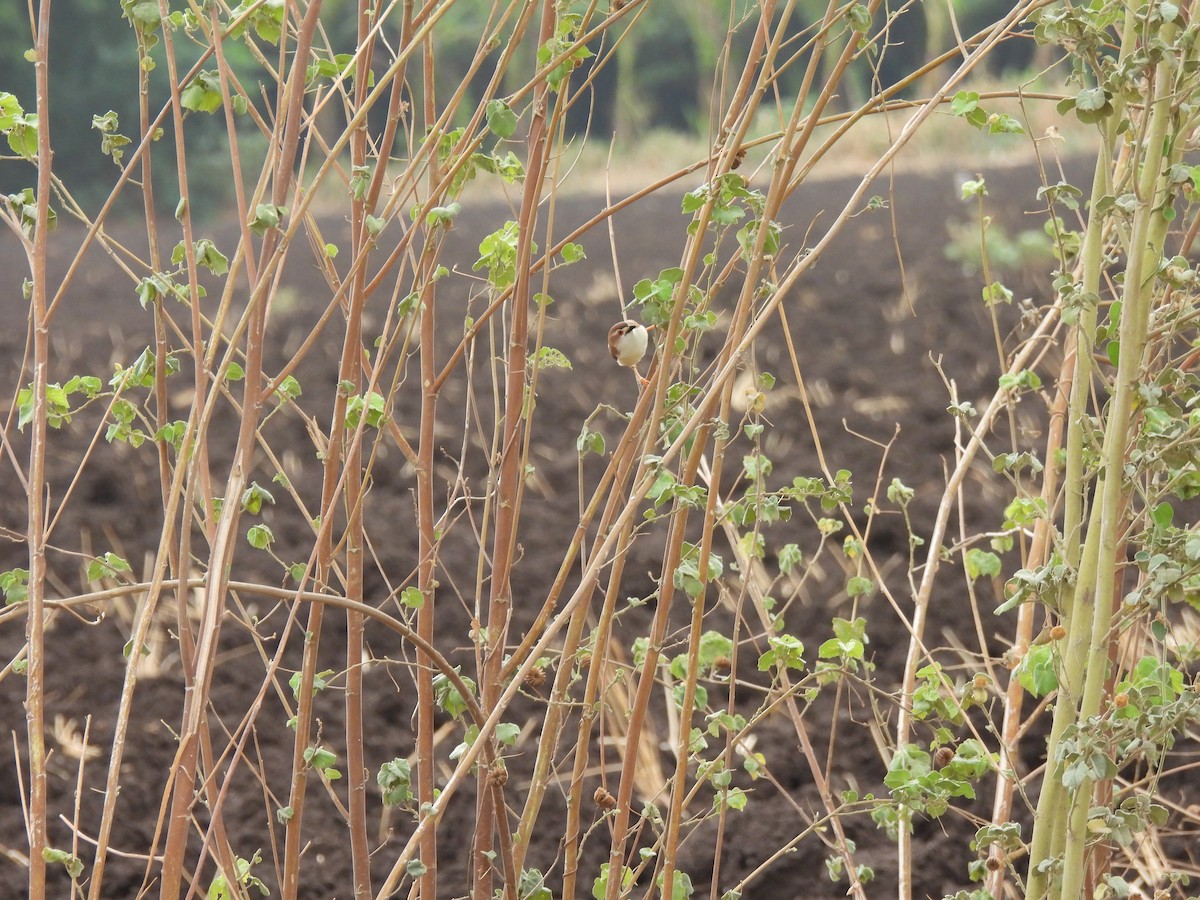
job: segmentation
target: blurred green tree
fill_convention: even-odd
[[[634,136],[658,128],[691,133],[705,118],[730,26],[735,54],[745,52],[754,35],[737,27],[752,0],[653,0],[634,13],[642,18],[633,36],[618,47],[615,61],[591,80],[591,95],[574,104],[566,124],[571,133],[593,130]],[[138,132],[138,67],[135,35],[116,0],[56,0],[52,12],[56,39],[51,47],[51,126],[55,148],[55,169],[87,211],[94,211],[107,195],[115,176],[112,160],[100,152],[100,135],[92,126],[92,117],[116,111],[122,133],[135,139]],[[872,84],[887,86],[914,64],[954,45],[954,24],[964,38],[1003,11],[1005,0],[953,0],[954,18],[944,3],[925,3],[893,19],[887,41],[854,62],[840,106],[856,105],[866,99]],[[192,112],[187,124],[194,212],[202,213],[226,200],[228,156],[223,116]],[[491,27],[492,0],[456,0],[437,27],[441,51],[436,62],[438,83],[458,86],[468,69],[485,27]],[[26,110],[35,109],[33,64],[25,57],[34,40],[24,4],[0,2],[0,89],[16,95]],[[174,143],[168,135],[156,144],[154,176],[157,202],[165,209],[173,208],[179,196],[174,181]],[[346,15],[327,15],[324,52],[343,53],[354,47],[356,24],[347,0],[325,0],[329,13],[344,6]],[[827,8],[826,0],[800,0],[792,31],[798,39],[785,48],[784,59],[811,37]],[[33,183],[34,168],[21,159],[0,160],[0,191],[12,193]],[[994,67],[1012,70],[1030,66],[1033,42],[1010,41],[991,60]],[[228,41],[225,53],[247,77],[250,96],[262,103],[249,50],[242,41]],[[167,99],[161,43],[152,51],[159,65],[150,78],[150,108],[155,114]],[[460,110],[471,110],[493,74],[493,66],[486,59],[471,80]],[[796,88],[804,73],[803,57],[781,74],[777,87],[785,95]],[[181,73],[197,58],[185,33],[176,32],[175,44]],[[609,48],[597,40],[577,82],[582,83]],[[424,89],[419,66],[409,70],[410,99],[420,98]],[[266,150],[249,139],[241,149],[251,157]],[[531,37],[516,52],[531,59],[536,50]],[[489,55],[504,52],[502,33]],[[513,92],[521,85],[505,83],[501,92]],[[528,72],[527,64],[511,67],[511,72]],[[375,67],[387,65],[377,54]]]

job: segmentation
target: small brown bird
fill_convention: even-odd
[[[640,375],[638,365],[645,355],[648,345],[648,333],[654,326],[648,327],[630,319],[626,319],[615,324],[610,329],[608,335],[608,345],[611,356],[619,365],[633,369],[640,382],[644,385],[647,380]]]

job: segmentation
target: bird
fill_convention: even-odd
[[[648,381],[641,376],[638,365],[645,355],[648,345],[648,333],[654,326],[646,326],[629,318],[615,323],[608,331],[608,345],[611,356],[619,365],[633,369],[640,383],[645,385]]]

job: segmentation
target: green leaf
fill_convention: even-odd
[[[79,858],[66,851],[45,847],[42,851],[43,860],[49,864],[61,863],[72,880],[78,879],[84,870],[84,864]]]
[[[982,290],[982,296],[986,306],[990,307],[1002,302],[1011,305],[1013,298],[1013,292],[1000,282],[994,282]]]
[[[315,747],[309,747],[304,751],[303,758],[305,762],[319,769],[324,769],[333,765],[336,761],[336,755],[332,752],[316,745]]]
[[[445,674],[438,674],[433,680],[434,695],[437,706],[453,717],[458,718],[468,709],[468,705],[455,686]],[[469,690],[475,691],[475,684],[473,680],[465,676],[461,676],[461,680]],[[459,667],[455,667],[455,671],[459,673]]]
[[[534,868],[523,870],[520,876],[517,893],[519,900],[553,900],[553,895],[550,889],[545,886],[545,877],[540,870]]]
[[[0,91],[0,133],[8,133],[24,115],[24,111],[18,99],[11,93]]]
[[[1101,87],[1083,89],[1076,95],[1074,107],[1077,116],[1084,124],[1095,124],[1114,112],[1111,102],[1111,95]]]
[[[672,884],[669,893],[663,889],[663,873],[656,880],[659,890],[659,896],[664,900],[686,900],[693,894],[694,890],[690,877],[687,873],[675,869],[672,876]]]
[[[278,384],[275,396],[280,404],[297,399],[302,393],[300,384],[293,376],[288,375]]]
[[[229,266],[228,260],[210,239],[202,238],[194,243],[194,253],[197,264],[207,269],[213,274],[219,276],[227,274]]]
[[[605,440],[603,434],[590,431],[586,425],[584,425],[577,439],[577,451],[581,456],[589,452],[595,453],[602,456],[605,451]]]
[[[220,80],[218,73],[212,70],[202,70],[193,79],[180,93],[180,103],[185,109],[201,112],[211,113],[222,107],[222,98]]]
[[[421,877],[428,871],[428,867],[419,859],[413,859],[406,862],[405,867],[406,873],[410,878],[417,879]]]
[[[498,742],[506,746],[512,746],[515,742],[521,731],[520,726],[513,723],[499,723],[495,729],[495,737]]]
[[[37,204],[33,189],[28,187],[15,194],[4,195],[0,193],[0,202],[6,201],[20,223],[21,233],[31,239],[37,223],[38,215]],[[57,214],[51,207],[47,212],[47,231],[53,231],[57,223]],[[32,284],[27,278],[23,283],[23,296],[27,301],[31,296]],[[9,137],[11,145],[12,136],[11,132]]]
[[[273,228],[279,228],[281,222],[288,212],[288,207],[266,203],[257,205],[253,216],[248,223],[248,227],[257,235],[262,236],[269,230]]]
[[[560,16],[557,24],[555,35],[537,49],[537,62],[539,67],[547,66],[552,60],[559,59],[558,64],[546,74],[546,84],[551,90],[558,92],[571,72],[586,59],[591,57],[595,54],[585,46],[581,45],[571,49],[577,33],[583,22],[582,16],[576,13]]]
[[[88,399],[94,398],[99,392],[102,386],[102,382],[98,377],[92,376],[80,376],[76,375],[69,379],[63,389],[68,395],[83,392]]]
[[[754,252],[761,224],[760,220],[754,220],[739,229],[736,235],[744,259],[749,260]],[[763,240],[762,255],[766,257],[773,257],[777,255],[780,246],[782,229],[778,221],[768,221],[766,225],[766,235]]]
[[[988,117],[988,134],[1025,134],[1025,129],[1021,122],[1013,117],[1006,114],[993,114]]]
[[[997,577],[1001,571],[1001,560],[996,554],[976,548],[970,548],[964,556],[964,564],[969,580],[974,581],[982,577]]]
[[[803,562],[803,555],[798,545],[794,543],[788,543],[780,550],[778,558],[778,564],[780,571],[786,574],[789,573]]]
[[[835,637],[824,641],[818,649],[818,658],[823,659],[841,659],[851,664],[857,660],[863,660],[865,653],[865,633],[862,638],[845,632],[844,625],[849,623],[844,620],[835,620]],[[838,633],[837,622],[843,623],[842,633]],[[865,625],[865,620],[860,618],[856,621]]]
[[[145,439],[145,434],[139,429],[132,426],[137,416],[137,408],[127,400],[121,399],[112,403],[111,410],[114,420],[109,424],[105,434],[106,440],[110,442],[117,441],[127,443],[136,448],[142,445]]]
[[[247,540],[254,548],[262,550],[270,546],[274,539],[271,529],[266,524],[257,524],[248,528],[247,535]]]
[[[125,14],[129,20],[143,31],[150,30],[157,27],[162,19],[159,4],[154,0],[139,0],[135,2],[122,4]]]
[[[252,515],[257,515],[260,511],[264,502],[271,504],[275,502],[272,494],[256,482],[252,482],[250,486],[243,492],[241,499],[241,506],[244,511]]]
[[[572,364],[565,354],[555,348],[544,346],[537,351],[535,356],[531,358],[531,365],[537,371],[542,371],[548,369],[572,369]]]
[[[403,805],[409,802],[413,796],[411,789],[411,767],[407,760],[399,757],[382,764],[377,774],[377,782],[383,790],[383,801],[386,805],[393,806]]]
[[[562,247],[559,255],[565,264],[571,264],[586,259],[586,255],[583,248],[579,243],[569,242]]]
[[[411,609],[420,609],[424,607],[425,603],[425,595],[420,589],[414,586],[410,586],[401,593],[400,598],[402,605]]]
[[[0,589],[3,593],[6,605],[14,605],[27,601],[28,594],[29,570],[21,568],[16,568],[0,573]]]
[[[1184,673],[1152,656],[1145,656],[1140,659],[1128,676],[1116,686],[1116,693],[1136,692],[1136,702],[1119,711],[1126,717],[1133,718],[1151,708],[1164,706],[1175,701],[1182,695],[1184,688]]]
[[[130,138],[117,132],[119,125],[118,114],[110,109],[105,115],[92,117],[92,128],[101,131],[101,150],[103,154],[111,157],[116,165],[120,166],[124,151],[120,148],[131,143]],[[1,125],[0,130],[4,130]]]
[[[849,597],[857,597],[861,596],[868,597],[874,593],[875,589],[875,583],[869,578],[859,576],[855,576],[848,579],[846,586],[846,592]]]
[[[31,422],[36,410],[32,389],[28,388],[24,388],[18,392],[17,401],[19,414],[18,417],[18,430],[23,432],[26,425]]]
[[[369,427],[378,428],[382,426],[387,418],[385,414],[385,401],[382,395],[373,391],[364,396],[354,396],[350,398],[347,404],[345,419],[345,427],[349,429],[357,429],[365,414],[365,422]]]
[[[32,160],[36,158],[38,151],[38,116],[34,112],[20,116],[7,132],[7,141],[13,152],[28,160]]]
[[[981,128],[987,123],[987,114],[979,105],[980,98],[978,93],[973,91],[959,91],[953,97],[951,103],[951,114],[965,119],[975,127]]]
[[[328,686],[329,682],[336,673],[332,670],[328,669],[314,674],[312,690],[310,695],[315,696],[320,692],[325,690]],[[289,686],[295,699],[298,700],[303,679],[303,672],[296,672],[289,679]]]
[[[732,656],[734,646],[731,638],[720,632],[713,630],[708,630],[701,636],[699,644],[699,662],[703,668],[710,669],[717,661]]]
[[[903,508],[907,506],[915,496],[914,489],[906,485],[898,478],[893,478],[887,489],[887,498],[890,502],[894,503]]]
[[[1004,529],[1031,527],[1038,519],[1046,517],[1046,503],[1041,497],[1015,497],[1004,510]]]
[[[701,635],[697,654],[697,662],[701,677],[711,677],[716,663],[723,659],[727,662],[733,651],[733,642],[729,637],[715,630],[708,630]],[[688,653],[682,653],[672,659],[669,669],[673,676],[682,681],[687,677]]]
[[[802,669],[806,666],[803,658],[804,646],[800,640],[789,634],[783,634],[776,636],[768,636],[768,642],[770,649],[760,656],[758,664],[759,671],[767,671],[772,668],[791,669]]]
[[[871,15],[867,6],[862,3],[855,3],[849,8],[848,15],[850,20],[851,28],[855,31],[861,34],[865,34],[870,30],[871,20]]]
[[[759,481],[770,475],[773,468],[773,464],[770,459],[757,453],[755,454],[747,455],[743,457],[743,470],[748,478],[753,481]]]
[[[488,102],[485,109],[486,120],[488,129],[502,139],[507,139],[515,132],[517,121],[517,116],[508,104],[504,100],[495,99]]]
[[[461,211],[461,204],[457,202],[452,202],[444,206],[433,207],[427,214],[426,223],[431,227],[449,227]]]
[[[510,150],[502,155],[495,155],[477,152],[472,155],[471,160],[478,169],[498,176],[507,183],[512,184],[520,183],[525,177],[525,168],[520,159]],[[465,171],[471,171],[469,166]]]
[[[1054,656],[1053,647],[1048,643],[1031,646],[1016,668],[1015,672],[1022,687],[1035,698],[1044,696],[1059,687],[1054,667]]]
[[[492,286],[498,289],[509,287],[516,281],[516,253],[519,234],[519,224],[510,220],[494,232],[483,239],[479,246],[480,256],[473,265],[473,270],[477,271],[484,268],[488,269],[488,279]],[[531,251],[536,253],[536,245],[532,245]]]
[[[700,546],[684,541],[683,546],[683,553],[679,563],[673,574],[672,580],[675,587],[687,593],[689,597],[697,598],[704,593],[704,584],[721,576],[724,569],[723,560],[719,555],[710,551],[707,563],[706,571],[702,577],[699,571],[700,555]],[[672,496],[679,494],[681,503],[685,505],[691,505],[687,495],[672,490]],[[690,490],[685,486],[678,485],[682,492]],[[700,491],[704,489],[696,486]]]
[[[608,884],[610,876],[610,863],[601,863],[600,873],[593,882],[592,897],[596,900],[603,900],[607,896]],[[621,870],[621,891],[626,891],[633,886],[634,878],[634,871],[624,865]]]
[[[92,559],[87,567],[86,575],[88,582],[95,582],[104,577],[118,576],[124,574],[131,573],[131,568],[128,562],[118,555],[110,551],[105,553],[104,556]]]
[[[999,387],[1004,390],[1038,390],[1042,384],[1040,377],[1034,371],[1026,369],[1013,373],[1003,373],[998,380]]]
[[[420,299],[420,294],[416,292],[412,292],[400,299],[397,304],[397,315],[402,318],[407,316],[423,308]]]
[[[258,38],[272,44],[277,44],[281,38],[284,18],[284,0],[268,0],[262,3],[257,3],[253,0],[245,0],[230,11],[230,21],[241,19],[248,11],[253,10],[236,28],[230,29],[230,37],[239,38],[244,36],[247,22],[252,23]]]
[[[334,753],[318,746],[307,748],[303,755],[304,761],[320,772],[328,781],[335,781],[342,777],[340,771],[332,767],[337,758]]]

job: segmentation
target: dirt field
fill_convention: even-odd
[[[997,376],[992,324],[980,298],[983,277],[946,258],[947,221],[972,222],[974,207],[959,200],[954,172],[898,179],[888,209],[864,212],[820,260],[786,305],[829,466],[853,471],[858,506],[871,494],[883,464],[882,485],[897,476],[917,492],[910,511],[917,534],[927,534],[954,449],[949,392],[929,356],[934,353],[962,399],[981,405]],[[557,568],[580,505],[576,436],[599,402],[629,410],[637,397],[634,379],[607,358],[603,335],[620,314],[604,232],[599,229],[584,242],[589,260],[556,276],[545,343],[566,353],[574,368],[549,372],[537,396],[538,440],[526,513],[539,527],[526,530],[515,578],[514,634],[522,634]],[[113,548],[140,571],[156,544],[162,514],[153,449],[100,444],[80,472],[82,453],[99,416],[89,410],[53,436],[48,469],[53,509],[79,474],[53,529],[51,596],[76,592],[82,584],[80,550],[92,556]],[[49,768],[52,843],[70,848],[75,786],[80,763],[67,725],[81,730],[90,715],[89,744],[101,752],[85,764],[79,819],[81,832],[94,836],[129,635],[128,609],[112,608],[103,617],[57,614],[48,633],[48,722],[62,718]],[[152,322],[128,282],[102,254],[94,250],[55,324],[51,382],[84,372],[107,378],[114,364],[128,365],[148,342]],[[138,854],[151,845],[183,699],[178,658],[168,645],[158,670],[140,680],[124,764],[115,849]],[[780,719],[761,728],[758,741],[775,783],[755,782],[748,814],[732,818],[719,878],[722,891],[802,830],[820,804],[790,724]],[[285,795],[293,741],[279,704],[269,696],[253,744],[271,783],[261,786],[243,767],[225,811],[231,840],[242,856],[264,851],[257,873],[272,888],[282,829],[266,831]],[[407,577],[417,560],[412,471],[395,450],[378,461],[366,511],[375,538],[366,594],[379,597]],[[766,448],[778,481],[818,473],[813,444],[778,328],[758,345],[755,364],[777,375]],[[677,262],[686,222],[675,195],[643,201],[616,221],[624,288]],[[835,762],[834,790],[881,791],[885,764],[861,723],[872,715],[864,696],[842,703],[836,732],[829,704],[815,704],[806,720]],[[302,897],[349,897],[348,843],[336,807],[319,786],[310,787]],[[954,814],[916,824],[917,897],[939,897],[970,886],[965,869],[975,824]],[[384,662],[367,675],[367,767],[413,752],[413,701],[407,677],[393,678]],[[439,648],[472,671],[474,663],[468,640],[477,553],[466,525],[450,533],[442,553],[447,589],[438,610]],[[245,629],[225,627],[213,699],[214,736],[237,725],[263,680],[259,653]],[[842,897],[825,872],[826,847],[811,837],[773,864],[749,889],[750,898]],[[13,400],[24,350],[25,314],[18,283],[26,266],[15,240],[0,235],[0,380]],[[320,278],[300,266],[289,272],[272,318],[274,372],[294,349],[328,296]],[[830,618],[850,614],[841,572],[830,568],[812,578],[786,614],[790,630],[814,645],[828,635]],[[10,751],[0,773],[0,897],[23,897],[25,873],[13,859],[24,847],[21,796]],[[1034,170],[985,170],[990,190],[988,210],[1010,233],[1041,228]],[[879,685],[892,687],[902,668],[908,635],[879,594],[863,604]],[[788,242],[797,247],[831,220],[855,183],[840,180],[806,186],[787,209]],[[26,565],[24,496],[6,450],[0,477],[0,571]],[[280,414],[265,429],[272,447],[295,449],[291,479],[306,500],[319,498],[321,470],[298,416]],[[327,427],[341,337],[333,328],[299,373],[306,407]],[[974,621],[952,572],[936,598],[929,640],[976,647]],[[902,605],[909,602],[906,574],[907,536],[899,515],[878,517],[869,542]],[[894,846],[863,816],[846,825],[862,860],[877,871],[872,895],[884,896],[894,886]],[[480,238],[508,215],[500,206],[465,215],[451,237],[461,269],[469,271]],[[439,418],[447,470],[461,452],[464,382],[460,377],[443,392]],[[999,273],[1018,298],[1046,304],[1049,261],[1040,257]],[[559,876],[560,804],[549,803],[527,862]],[[0,683],[0,733],[24,745],[24,680],[11,674]],[[995,528],[1006,498],[979,478],[968,487],[967,529]],[[135,897],[147,870],[144,860],[111,855],[104,894],[114,898]],[[306,557],[311,539],[305,522],[274,512],[275,553],[285,561]],[[710,830],[685,843],[680,865],[706,897],[713,864]],[[467,312],[465,280],[452,275],[440,296],[447,352]],[[444,847],[467,843],[475,807],[469,791],[458,795],[440,829]],[[645,597],[661,562],[645,541],[626,567],[627,594]],[[532,764],[537,735],[525,731],[510,758],[509,796],[520,798]],[[214,478],[223,480],[236,438],[231,414],[215,424],[210,445]],[[279,566],[241,545],[233,577],[281,583]],[[465,895],[465,852],[439,859],[439,894]],[[7,663],[23,645],[25,618],[17,608],[0,620],[0,658]],[[385,875],[410,826],[398,816],[374,857],[376,880]],[[413,438],[419,400],[414,367],[394,413],[402,430]],[[329,740],[337,741],[344,713],[340,691],[321,695],[317,712]],[[603,200],[582,198],[558,203],[559,231],[598,212]],[[404,661],[410,653],[391,633],[367,628],[372,657]],[[330,614],[321,641],[332,668],[344,657],[344,618]],[[586,846],[585,871],[595,874],[608,849],[607,829],[600,827]],[[798,518],[771,537],[813,549],[812,529]],[[1037,431],[1045,407],[1033,396],[1016,408],[1018,427]],[[517,702],[513,722],[537,721],[542,699],[534,691]],[[644,634],[650,605],[628,611],[621,626],[631,635]],[[1012,623],[988,617],[982,623],[997,654]],[[7,436],[24,469],[28,448],[13,415]],[[283,615],[277,610],[259,629],[269,654]],[[593,422],[614,442],[621,422],[602,412]],[[1003,331],[1019,327],[1017,309],[1005,308]],[[671,635],[674,656],[687,641],[682,626]],[[53,867],[56,896],[67,896],[60,868]],[[1029,740],[1027,766],[1038,764],[1038,740]],[[985,791],[973,808],[987,816],[991,802]],[[754,654],[746,653],[746,677],[755,680]],[[77,852],[90,868],[90,848],[81,841]],[[371,810],[380,806],[372,776]]]

